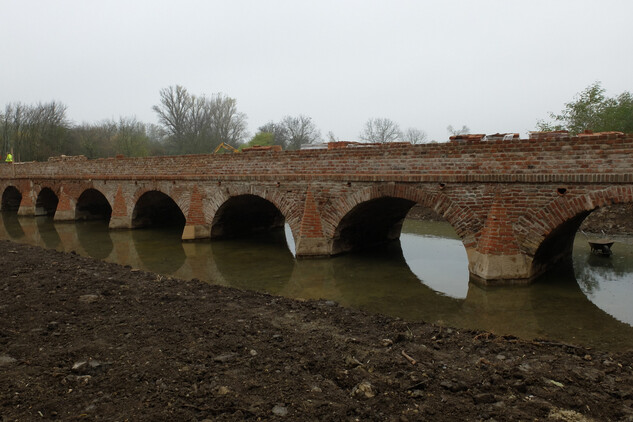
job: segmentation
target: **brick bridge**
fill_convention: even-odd
[[[298,258],[330,256],[399,238],[402,222],[410,208],[417,203],[433,210],[451,224],[466,248],[472,280],[488,283],[528,282],[571,254],[575,232],[585,217],[598,207],[633,201],[633,135],[612,133],[557,138],[497,140],[469,139],[440,144],[411,145],[407,144],[363,145],[330,144],[330,149],[285,152],[253,151],[230,155],[204,155],[86,160],[82,157],[62,157],[39,163],[21,163],[0,166],[0,184],[3,211],[16,211],[21,215],[52,215],[58,221],[100,218],[108,219],[111,230],[167,224],[183,224],[183,240],[240,236],[263,230],[282,229],[287,222],[293,234]]]

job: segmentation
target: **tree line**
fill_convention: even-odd
[[[30,105],[10,102],[0,113],[0,155],[12,152],[17,161],[43,161],[58,155],[84,155],[89,158],[109,157],[121,154],[126,156],[169,155],[209,153],[223,142],[237,148],[259,145],[278,145],[287,150],[299,149],[306,144],[340,140],[331,131],[324,137],[309,116],[284,116],[280,121],[271,121],[259,127],[253,136],[248,133],[247,116],[238,110],[236,99],[220,94],[208,96],[192,94],[178,84],[159,91],[159,104],[152,107],[158,118],[158,124],[146,124],[133,117],[121,117],[117,120],[104,120],[100,122],[75,124],[68,119],[66,105],[55,101]],[[551,121],[539,120],[537,130],[569,130],[573,135],[587,130],[633,132],[633,95],[627,91],[610,99],[597,81],[577,95],[559,114],[549,113]],[[412,127],[402,130],[396,122],[387,118],[369,118],[358,135],[360,141],[374,143],[397,142],[423,143],[429,140],[424,130]],[[459,129],[448,126],[447,131],[451,134],[469,133],[466,125]]]

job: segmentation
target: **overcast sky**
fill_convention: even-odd
[[[237,100],[238,109],[247,115],[249,131],[254,134],[259,126],[287,115],[309,115],[325,137],[330,130],[342,140],[355,140],[368,118],[386,116],[404,128],[415,127],[426,131],[431,139],[443,141],[449,136],[445,127],[467,125],[473,133],[520,132],[523,136],[551,111],[559,112],[574,95],[599,80],[610,96],[633,90],[633,0],[446,0],[442,1],[368,0],[207,0],[0,0],[0,108],[15,101],[30,104],[55,100],[67,105],[67,116],[75,123],[92,123],[131,115],[146,123],[158,122],[152,106],[158,104],[160,89],[181,84],[193,95],[223,93]]]

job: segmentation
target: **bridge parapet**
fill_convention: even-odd
[[[630,175],[633,164],[633,136],[612,134],[538,140],[529,139],[457,142],[415,145],[390,144],[341,148],[326,150],[309,150],[274,152],[252,152],[239,154],[166,156],[135,158],[112,158],[88,160],[69,159],[49,162],[17,163],[13,167],[0,165],[0,178],[42,178],[46,177],[65,178],[158,179],[193,178],[238,179],[251,180],[275,178],[295,179],[350,178],[372,181],[387,180],[430,181],[444,179],[450,181],[533,181],[538,182],[577,179],[583,181],[603,175]]]

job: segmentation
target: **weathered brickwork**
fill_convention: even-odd
[[[441,215],[454,227],[468,253],[470,271],[475,278],[489,281],[530,280],[568,253],[569,240],[586,214],[599,207],[633,201],[633,135],[611,134],[575,137],[496,141],[471,140],[427,145],[391,144],[379,146],[348,145],[339,148],[285,152],[255,150],[239,154],[81,160],[63,158],[41,163],[20,163],[0,166],[0,191],[13,187],[21,194],[20,215],[36,215],[42,189],[50,189],[58,198],[56,220],[73,220],[82,194],[91,188],[100,192],[111,207],[110,228],[134,228],[140,202],[148,192],[161,192],[174,202],[186,220],[183,238],[188,240],[211,237],[215,216],[231,197],[260,198],[273,204],[289,225],[295,239],[298,256],[322,256],[355,247],[354,239],[348,237],[364,231],[363,239],[376,240],[388,231],[371,227],[374,223],[396,227],[410,206],[418,202]],[[344,218],[357,215],[357,222]],[[394,198],[392,204],[382,198]]]

